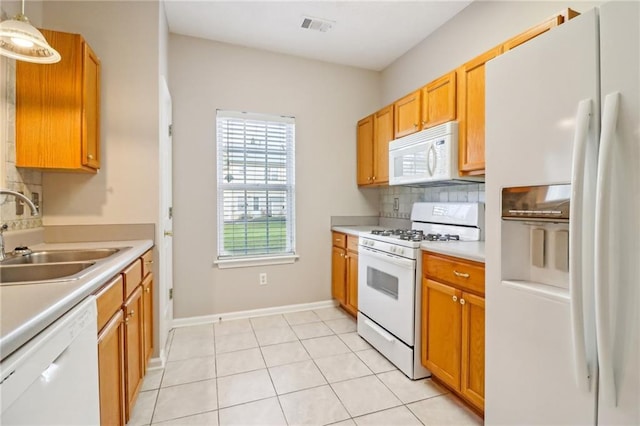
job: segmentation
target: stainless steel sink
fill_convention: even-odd
[[[102,259],[114,255],[123,249],[119,248],[102,248],[100,249],[57,250],[53,250],[33,251],[31,254],[6,258],[2,261],[0,261],[0,265],[28,265],[49,263],[72,262],[81,262]]]
[[[75,280],[80,278],[87,272],[86,269],[94,265],[97,262],[74,262],[72,263],[28,264],[29,265],[0,265],[0,285],[4,286],[9,285],[14,285],[31,284],[52,282],[64,280]]]

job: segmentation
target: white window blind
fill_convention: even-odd
[[[218,225],[218,260],[272,256],[295,255],[295,189],[294,185],[295,129],[295,118],[217,110],[217,163]]]

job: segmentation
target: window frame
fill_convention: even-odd
[[[217,256],[214,262],[220,268],[226,268],[291,263],[300,257],[296,254],[295,175],[295,117],[223,110],[217,109],[216,114],[216,145],[217,241]],[[265,161],[265,169],[257,169],[253,172],[260,173],[264,170],[265,183],[247,182],[247,160],[245,156],[243,182],[225,182],[225,173],[229,173],[228,154],[229,146],[225,141],[224,129],[228,130],[230,121],[236,121],[235,126],[242,122],[243,128],[260,127],[261,121],[267,129],[271,125],[285,124],[285,182],[267,183],[271,172]],[[225,224],[228,224],[228,216],[233,213],[233,208],[229,209],[229,206],[242,200],[250,209],[255,203],[257,198],[263,199],[267,210],[264,224],[278,222],[270,219],[269,210],[272,200],[268,195],[268,191],[277,191],[284,194],[284,220],[285,232],[284,247],[282,251],[259,253],[234,254],[225,249]],[[251,223],[249,216],[244,217],[232,223],[245,224],[244,239],[249,239],[247,224]],[[245,192],[239,199],[226,197],[225,204],[225,191]],[[268,158],[269,150],[268,146],[269,140],[267,135],[264,157]],[[256,197],[256,192],[262,192],[266,194]],[[245,245],[245,250],[251,249]]]

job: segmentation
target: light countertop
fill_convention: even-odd
[[[362,232],[370,233],[373,229],[387,229],[377,225],[366,225],[362,226],[358,225],[346,225],[344,226],[333,226],[331,231],[341,232],[346,234],[358,236]]]
[[[112,256],[97,261],[87,274],[76,280],[16,285],[0,285],[0,359],[3,359],[39,333],[77,304],[98,289],[153,246],[152,240],[134,240],[132,241],[119,241],[80,243],[44,243],[30,247],[33,251],[40,250],[88,249],[97,248],[126,248]]]
[[[485,241],[471,242],[450,241],[444,242],[439,242],[423,241],[420,246],[421,250],[433,252],[464,259],[484,263],[485,261],[485,254],[484,250],[485,246]]]

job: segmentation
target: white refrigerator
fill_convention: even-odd
[[[614,1],[587,12],[486,64],[486,337],[485,418],[486,424],[597,425],[640,425],[640,15],[640,3]],[[526,191],[539,185],[569,184],[570,210],[568,221],[532,219],[516,210],[522,220],[503,220],[503,190]],[[537,198],[534,203],[541,206],[548,200]]]

